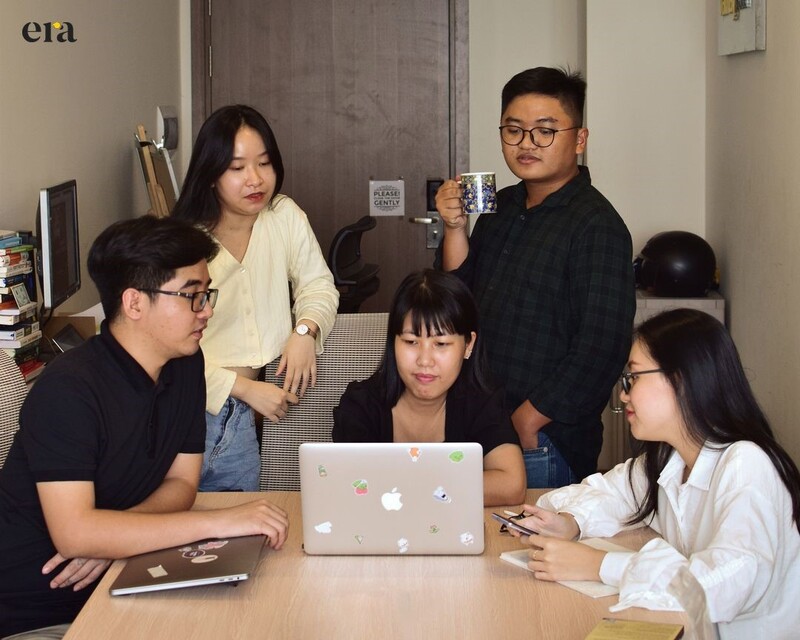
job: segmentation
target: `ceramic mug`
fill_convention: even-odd
[[[496,193],[495,172],[476,172],[474,173],[462,173],[460,179],[463,191],[463,207],[465,214],[473,214],[496,213]]]

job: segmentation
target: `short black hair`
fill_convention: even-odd
[[[377,374],[384,400],[390,407],[396,404],[405,388],[398,371],[395,350],[395,337],[402,335],[405,317],[410,315],[413,332],[419,337],[424,326],[429,336],[446,334],[462,335],[468,343],[474,330],[477,336],[470,358],[464,362],[456,385],[466,383],[483,390],[491,387],[486,357],[479,331],[479,313],[477,305],[468,287],[455,275],[430,269],[410,273],[402,282],[394,295],[389,314],[385,350]]]
[[[201,127],[194,145],[190,162],[179,198],[171,215],[201,224],[212,231],[221,218],[221,210],[213,185],[229,167],[233,158],[235,138],[239,130],[245,126],[254,129],[260,136],[276,176],[275,188],[272,199],[280,192],[284,178],[284,168],[281,155],[273,131],[264,116],[251,106],[236,104],[222,107],[211,114]]]
[[[190,223],[170,217],[158,218],[149,214],[138,218],[121,221],[113,224],[100,233],[91,246],[87,261],[88,271],[98,290],[105,315],[109,322],[116,318],[120,310],[122,293],[128,288],[143,289],[157,289],[174,277],[177,269],[194,265],[202,260],[211,261],[218,251],[218,245],[206,232]]]
[[[579,71],[574,72],[567,69],[543,67],[536,67],[518,73],[507,82],[502,91],[501,104],[501,114],[505,113],[507,106],[517,97],[528,94],[540,94],[557,98],[565,112],[571,117],[574,126],[583,126],[583,118],[586,90],[586,83]]]

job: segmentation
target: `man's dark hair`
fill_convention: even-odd
[[[217,253],[218,247],[212,238],[201,229],[181,220],[170,217],[162,218],[147,215],[138,218],[117,222],[105,229],[96,239],[90,249],[87,262],[89,273],[98,290],[105,315],[109,322],[115,319],[120,310],[122,293],[128,288],[141,289],[157,289],[174,277],[177,269],[194,265],[204,259],[209,262]]]
[[[568,69],[538,67],[523,71],[515,75],[507,82],[502,91],[501,106],[501,114],[505,113],[507,106],[517,97],[528,94],[541,94],[558,99],[563,109],[572,120],[574,126],[583,126],[583,115],[586,91],[586,83],[580,72],[573,72]]]
[[[212,231],[221,218],[221,208],[213,185],[229,167],[233,158],[236,135],[242,127],[250,127],[260,135],[276,177],[276,181],[272,199],[280,192],[284,177],[284,169],[281,155],[273,131],[264,116],[250,106],[238,104],[222,107],[211,114],[201,127],[194,145],[190,162],[180,196],[172,212],[173,216],[201,224]]]

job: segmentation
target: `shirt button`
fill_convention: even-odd
[[[524,222],[525,220],[525,216],[521,214],[520,216],[520,220]]]
[[[510,252],[506,249],[504,249],[503,252],[504,255],[508,255],[509,253]]]

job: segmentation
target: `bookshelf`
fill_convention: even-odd
[[[24,232],[0,230],[0,348],[15,361],[26,381],[30,382],[40,374],[44,367],[40,354],[42,332],[40,327],[35,273],[34,247],[30,235]]]

